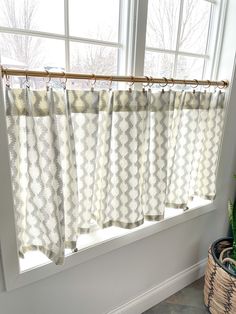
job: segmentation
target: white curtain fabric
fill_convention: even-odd
[[[187,92],[167,91],[163,92],[123,91],[94,91],[62,90],[36,91],[28,89],[14,89],[6,88],[5,101],[9,143],[10,160],[19,252],[22,256],[27,250],[40,250],[57,264],[63,264],[65,248],[75,248],[79,233],[90,232],[92,224],[96,223],[103,228],[114,225],[126,228],[133,228],[143,223],[144,219],[153,220],[162,220],[166,206],[186,208],[188,201],[195,195],[210,199],[214,199],[217,164],[224,117],[224,92]]]

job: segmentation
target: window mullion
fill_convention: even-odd
[[[225,23],[226,19],[226,15],[228,4],[228,0],[222,0],[214,6],[214,16],[212,16],[212,17],[211,26],[211,32],[210,36],[212,37],[211,42],[208,48],[209,53],[211,56],[211,62],[209,66],[211,70],[211,74],[209,75],[210,79],[217,79],[218,77],[219,66],[221,57],[221,52],[222,54],[221,48],[223,44],[224,34]],[[214,29],[214,34],[212,34],[212,33]]]
[[[118,40],[118,44],[117,48],[118,52],[118,67],[117,71],[119,75],[123,75],[127,73],[127,69],[128,49],[128,38],[129,18],[129,14],[128,14],[130,6],[130,2],[128,1],[123,0],[119,0],[119,19]]]
[[[126,75],[132,75],[134,72],[134,45],[136,22],[136,11],[137,2],[134,0],[130,0],[129,3],[129,8],[127,20],[127,29],[126,48]]]
[[[69,0],[64,0],[64,14],[65,32],[65,61],[66,71],[70,71],[70,50],[69,33]]]
[[[133,3],[131,21],[132,26],[130,31],[131,31],[130,41],[132,42],[132,47],[130,47],[130,52],[129,56],[130,64],[129,68],[130,74],[138,76],[139,75],[143,75],[144,67],[145,48],[146,38],[147,13],[148,11],[148,0],[138,0],[136,1],[132,1]]]
[[[180,45],[181,28],[182,21],[183,15],[183,10],[184,0],[182,0],[180,1],[179,18],[177,32],[176,46],[175,53],[174,62],[174,66],[172,75],[175,77],[176,76],[177,68],[178,53]]]
[[[171,54],[175,54],[177,52],[174,50],[166,49],[151,47],[146,47],[146,51],[152,52],[163,53]],[[178,55],[183,55],[192,57],[203,58],[208,58],[209,56],[208,54],[204,54],[188,52],[183,51],[179,50],[178,53]]]
[[[211,28],[213,16],[213,5],[211,2],[210,20],[209,18],[208,25],[207,42],[205,49],[205,54],[207,55],[209,50],[210,40]],[[207,70],[207,65],[209,64],[209,60],[206,58],[205,57],[204,62],[202,74],[202,79],[204,78]]]

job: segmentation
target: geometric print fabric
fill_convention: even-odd
[[[55,264],[63,264],[65,248],[75,248],[79,233],[88,233],[95,223],[102,228],[114,225],[125,228],[131,228],[141,225],[145,220],[162,220],[166,206],[186,208],[189,200],[195,195],[210,199],[214,199],[218,159],[224,119],[224,92],[189,92],[167,91],[163,92],[123,91],[92,91],[62,90],[35,91],[28,89],[11,89],[6,87],[5,102],[16,226],[19,253],[23,255],[27,250],[39,250],[46,254]]]

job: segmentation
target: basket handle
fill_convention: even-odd
[[[230,247],[226,247],[228,248],[223,249],[220,254],[219,259],[222,264],[224,259],[224,254],[228,251],[230,251],[234,248]]]
[[[229,262],[235,266],[236,266],[236,261],[234,259],[227,257],[223,259],[222,264],[227,263],[225,262]]]

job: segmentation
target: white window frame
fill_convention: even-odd
[[[47,32],[35,30],[31,30],[18,28],[13,28],[4,26],[0,26],[0,34],[3,33],[28,36],[39,37],[49,39],[63,40],[65,44],[65,58],[64,62],[66,71],[70,72],[70,42],[74,42],[87,44],[117,48],[117,74],[126,72],[125,63],[126,56],[124,51],[123,53],[123,49],[126,45],[126,26],[128,21],[127,10],[129,3],[127,0],[119,0],[119,12],[120,10],[118,25],[118,38],[117,42],[112,41],[100,40],[90,38],[75,36],[70,35],[69,28],[69,0],[64,0],[64,34],[62,34],[51,32]]]
[[[199,79],[215,79],[217,75],[216,67],[217,63],[215,61],[217,57],[217,49],[216,45],[219,44],[220,40],[217,40],[218,32],[222,29],[220,23],[222,11],[223,13],[226,5],[224,1],[210,0],[204,0],[211,3],[211,8],[209,26],[207,37],[207,41],[205,51],[204,53],[195,53],[183,51],[179,50],[179,40],[183,15],[182,12],[185,0],[180,0],[180,7],[178,19],[177,34],[175,49],[169,49],[154,47],[145,46],[145,52],[164,53],[170,54],[174,56],[174,62],[171,76],[176,77],[178,57],[181,56],[200,58],[204,60],[202,75]],[[219,39],[222,35],[221,33]]]
[[[0,197],[1,203],[0,208],[1,214],[0,229],[1,251],[6,291],[9,291],[34,282],[60,272],[96,257],[139,240],[195,218],[215,210],[215,206],[214,202],[204,206],[200,205],[185,212],[177,216],[168,218],[160,222],[148,223],[132,230],[124,230],[121,235],[110,238],[105,238],[98,243],[85,248],[66,257],[64,266],[57,266],[52,263],[49,263],[36,268],[30,269],[24,272],[20,272],[16,237],[13,200],[11,185],[8,145],[6,127],[5,113],[3,103],[3,95],[2,80],[0,75],[0,141],[1,145],[0,162],[0,177],[3,181],[0,190]],[[119,71],[126,74],[139,75],[143,74],[144,63],[145,43],[147,14],[148,0],[121,0],[121,8],[123,12],[120,22],[119,43],[113,43],[120,48],[119,65]],[[214,23],[213,28],[216,29],[217,39],[212,46],[216,51],[212,57],[213,70],[209,79],[217,76],[224,25],[225,16],[227,5],[227,0],[214,1],[216,5]],[[69,36],[68,31],[68,20],[65,21],[65,35],[60,35],[35,31],[20,30],[18,29],[10,30],[4,27],[0,27],[0,32],[5,32],[46,37],[63,39],[67,41],[66,48],[66,55],[69,56],[69,41],[72,40],[112,46],[110,42],[83,39]],[[68,14],[68,0],[65,0],[65,9]],[[69,71],[69,59],[67,59],[66,68]],[[123,47],[121,41],[126,44]],[[123,31],[127,29],[126,33]]]

